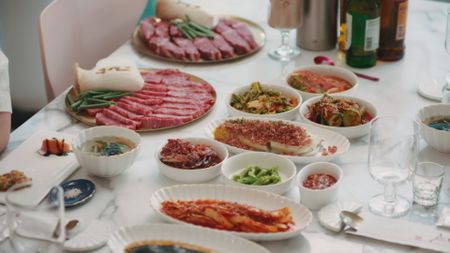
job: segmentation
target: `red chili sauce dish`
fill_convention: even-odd
[[[313,93],[332,93],[341,92],[352,88],[354,86],[349,82],[339,77],[334,76],[330,75],[324,75],[305,70],[296,71],[291,73],[288,79],[288,84],[292,87],[296,89],[304,92]]]
[[[181,169],[201,169],[210,167],[220,163],[222,160],[217,153],[211,146],[204,144],[194,144],[190,142],[179,139],[169,139],[166,145],[162,149],[160,153],[160,159],[164,164]]]
[[[314,190],[320,190],[325,189],[333,185],[337,182],[336,178],[330,175],[321,173],[318,173],[310,175],[304,180],[303,185],[306,189],[307,188]]]

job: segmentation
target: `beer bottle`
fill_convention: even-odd
[[[406,23],[408,0],[381,0],[380,30],[380,43],[378,51],[378,59],[385,61],[393,61],[398,60],[403,58],[405,48],[404,43],[406,28]]]
[[[352,67],[363,68],[373,67],[376,63],[377,51],[379,40],[380,18],[380,12],[378,0],[349,0],[348,5],[348,9],[346,15],[346,39],[347,37],[346,45],[347,49],[346,56],[346,63]]]
[[[346,15],[348,4],[348,0],[340,0],[339,3],[339,31],[338,44],[339,50],[343,51],[344,53],[346,50]]]

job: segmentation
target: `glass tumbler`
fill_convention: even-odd
[[[28,193],[30,189],[23,189],[31,186],[29,182],[25,184],[19,184],[12,187],[6,192],[7,218],[7,223],[10,235],[11,246],[15,253],[58,253],[62,252],[65,239],[65,225],[63,221],[64,213],[64,202],[63,191],[61,187],[57,185],[57,198],[50,203],[45,201],[39,205],[36,206],[28,204],[29,195]]]
[[[413,202],[424,207],[432,207],[437,205],[439,201],[439,197],[445,172],[443,167],[439,164],[432,162],[422,162],[417,164],[415,172],[413,176]]]

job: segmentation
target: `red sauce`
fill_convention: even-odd
[[[303,183],[303,187],[315,190],[324,189],[329,187],[335,184],[337,180],[332,176],[327,174],[319,173],[315,174],[309,175]]]
[[[308,71],[303,70],[294,72],[290,75],[288,81],[289,85],[297,89],[305,92],[314,93],[332,93],[344,91],[352,88],[352,84],[344,79],[335,76],[329,75],[324,75]]]

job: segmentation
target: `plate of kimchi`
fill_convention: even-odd
[[[263,191],[234,186],[206,184],[199,185],[179,185],[162,188],[152,194],[150,201],[153,209],[164,219],[173,223],[178,223],[229,232],[247,239],[261,241],[270,241],[286,239],[299,235],[311,222],[312,214],[306,207],[287,198],[279,195]]]
[[[303,163],[322,162],[329,161],[348,151],[350,144],[348,139],[344,136],[338,133],[308,124],[291,121],[276,119],[266,119],[251,117],[233,117],[225,119],[214,121],[206,127],[206,133],[208,137],[225,144],[230,152],[237,154],[249,151],[268,152],[278,154],[291,160],[296,163]]]

